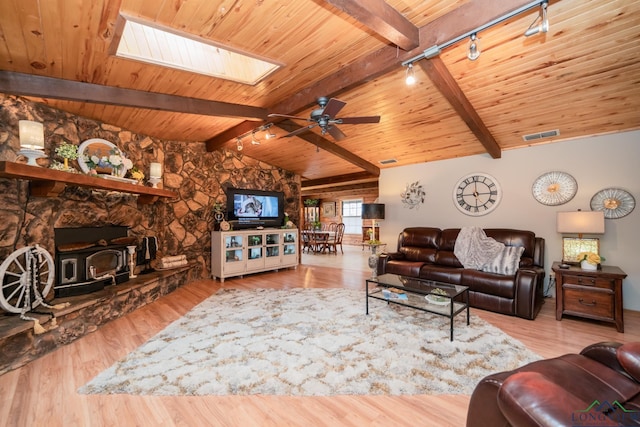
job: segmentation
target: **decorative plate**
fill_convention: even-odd
[[[430,303],[437,305],[440,305],[445,306],[450,304],[451,300],[450,298],[443,297],[443,296],[428,294],[429,295],[425,295],[425,299]]]
[[[532,193],[535,199],[541,204],[549,206],[555,206],[564,204],[570,201],[576,195],[578,187],[577,183],[573,176],[565,172],[557,171],[552,171],[543,174],[536,179],[532,186]]]
[[[78,156],[77,160],[81,170],[85,173],[90,173],[91,169],[87,164],[85,158],[94,155],[98,155],[100,157],[109,156],[111,150],[116,150],[120,152],[122,157],[126,157],[122,151],[114,144],[106,140],[99,138],[94,138],[82,142],[78,148]],[[118,170],[118,176],[123,177],[127,172],[126,168],[123,167]]]
[[[224,220],[220,222],[220,230],[223,231],[229,231],[230,229],[230,223],[225,220]]]
[[[635,199],[630,193],[625,190],[617,188],[606,188],[598,192],[591,198],[590,205],[591,209],[595,211],[603,211],[606,219],[618,219],[627,215],[633,211],[635,207]]]

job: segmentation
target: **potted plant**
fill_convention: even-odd
[[[319,205],[320,200],[318,199],[305,199],[304,202],[303,202],[306,207],[315,207]]]
[[[604,258],[593,252],[582,252],[578,254],[577,259],[580,265],[583,270],[597,270],[601,262],[605,260]]]
[[[55,148],[56,154],[62,158],[64,162],[64,170],[69,170],[69,160],[73,160],[77,159],[78,155],[78,146],[63,141],[61,145]]]

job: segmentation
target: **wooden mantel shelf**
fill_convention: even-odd
[[[154,202],[160,197],[175,198],[179,195],[168,190],[137,185],[125,182],[120,182],[78,173],[72,173],[7,161],[0,161],[0,177],[29,180],[31,196],[42,197],[56,197],[68,185],[117,191],[139,195],[138,204],[149,204]]]

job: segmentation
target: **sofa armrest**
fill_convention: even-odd
[[[543,286],[545,273],[544,268],[536,267],[518,269],[515,279],[515,314],[516,316],[531,320],[535,319],[544,301],[544,291]]]
[[[518,372],[506,379],[498,392],[498,406],[510,425],[521,427],[559,426],[570,425],[570,417],[573,412],[579,409],[587,408],[591,402],[587,402],[569,393],[564,389],[538,372]],[[598,418],[598,426],[614,426],[619,424],[604,416]]]
[[[377,270],[377,274],[385,274],[386,270],[387,262],[391,260],[400,260],[405,259],[404,253],[398,252],[390,252],[388,253],[386,252],[379,255],[378,259]]]
[[[624,344],[616,342],[600,342],[588,346],[581,351],[580,354],[596,361],[620,373],[637,382],[640,382],[640,342],[632,342]]]

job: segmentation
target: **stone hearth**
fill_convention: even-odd
[[[36,317],[47,331],[41,335],[34,334],[33,322],[21,320],[18,314],[0,313],[0,375],[20,367],[62,346],[72,342],[95,330],[109,321],[123,316],[173,291],[192,280],[196,279],[200,273],[194,264],[186,267],[163,271],[158,271],[145,275],[141,275],[124,283],[85,295],[53,299],[49,304],[71,303],[68,307],[58,310],[47,309],[41,306],[35,308],[34,311],[51,312],[55,314],[57,327],[52,329],[51,316],[28,313],[29,316]]]

